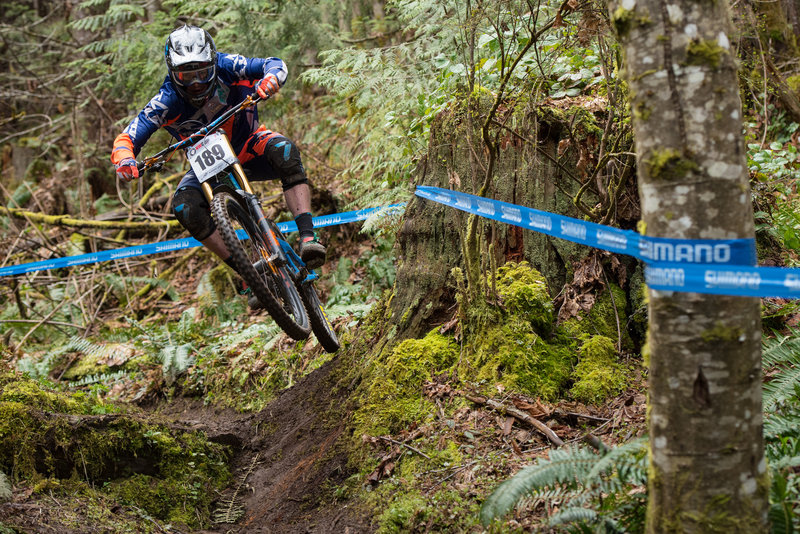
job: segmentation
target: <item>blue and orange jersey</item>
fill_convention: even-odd
[[[247,58],[240,55],[217,53],[217,87],[215,93],[210,96],[202,107],[196,108],[181,97],[167,75],[159,91],[115,140],[111,156],[112,163],[116,164],[126,157],[136,157],[152,134],[163,127],[177,140],[181,140],[208,124],[255,92],[254,84],[268,74],[274,74],[282,86],[288,77],[285,63],[278,58]],[[223,126],[236,152],[240,152],[249,136],[259,128],[257,110],[254,105],[227,121]]]

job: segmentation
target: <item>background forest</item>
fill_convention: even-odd
[[[185,236],[169,212],[169,198],[187,167],[182,158],[130,185],[117,183],[109,159],[113,139],[156,92],[165,78],[163,40],[183,21],[205,27],[221,51],[286,60],[290,77],[277,98],[259,106],[261,122],[297,141],[312,182],[315,215],[408,202],[406,213],[380,213],[364,223],[320,230],[329,252],[318,287],[343,344],[334,358],[313,341],[293,343],[263,314],[250,314],[232,271],[198,249],[0,278],[0,532],[259,532],[259,520],[277,532],[310,531],[449,532],[643,532],[647,495],[647,447],[645,421],[647,316],[641,269],[635,261],[438,212],[425,213],[447,230],[440,234],[426,226],[412,188],[430,182],[626,229],[636,229],[640,216],[630,114],[621,56],[605,2],[570,0],[357,1],[27,0],[0,4],[0,173],[0,267]],[[800,1],[746,2],[732,5],[747,150],[760,265],[795,266],[800,258],[800,208],[797,189],[800,112]],[[800,529],[800,353],[797,303],[783,299],[763,299],[765,441],[770,474],[770,517],[775,533]],[[269,493],[292,460],[314,466],[285,496]],[[278,184],[258,185],[266,210],[278,221],[289,219]],[[170,141],[163,130],[152,138],[140,156],[154,154]],[[283,407],[290,401],[309,413]]]

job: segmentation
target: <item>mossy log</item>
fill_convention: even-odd
[[[88,219],[78,219],[68,215],[49,215],[17,208],[11,208],[0,206],[0,213],[37,223],[53,226],[59,226],[75,228],[91,228],[105,230],[135,230],[155,233],[180,227],[178,221],[173,219],[164,221],[150,222],[116,221],[104,221]]]

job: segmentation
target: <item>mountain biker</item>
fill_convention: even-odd
[[[209,33],[197,26],[185,25],[171,32],[166,41],[165,58],[168,74],[159,91],[114,141],[111,157],[119,180],[127,182],[139,177],[136,156],[153,133],[163,127],[176,139],[181,141],[254,93],[263,98],[276,94],[287,79],[287,69],[280,58],[251,58],[218,52]],[[286,204],[295,218],[299,233],[299,255],[311,270],[324,264],[326,248],[315,239],[310,204],[310,188],[298,148],[292,141],[258,123],[257,110],[254,105],[228,121],[222,127],[228,135],[241,163],[251,180],[281,179]],[[181,224],[191,235],[233,268],[232,260],[211,216],[208,202],[194,173],[191,169],[181,180],[172,199],[173,213]]]

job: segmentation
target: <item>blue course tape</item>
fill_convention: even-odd
[[[633,256],[645,262],[645,280],[650,288],[658,290],[718,294],[738,296],[800,298],[800,269],[790,268],[756,267],[755,241],[751,239],[717,240],[691,240],[648,237],[632,232],[464,193],[428,186],[418,186],[415,195],[483,217],[533,230],[544,234],[601,249]]]
[[[169,252],[201,246],[201,243],[193,238],[184,238],[174,240],[85,254],[28,263],[0,268],[0,277],[5,276],[23,274],[43,270],[77,266],[157,253]],[[315,228],[331,226],[364,220],[374,213],[382,210],[395,211],[403,207],[404,203],[384,207],[372,208],[316,217],[312,220]],[[289,233],[297,230],[296,224],[293,220],[277,224],[282,233]],[[240,230],[237,234],[240,239],[247,239],[246,234]]]
[[[800,269],[794,268],[735,266],[724,268],[694,265],[670,264],[655,264],[645,266],[645,280],[649,287],[658,290],[758,297],[800,298]]]
[[[754,265],[756,261],[755,241],[751,239],[717,240],[689,240],[646,237],[629,230],[624,230],[495,200],[429,186],[417,186],[416,195],[459,209],[494,220],[511,224],[577,243],[618,253],[630,255],[651,263],[659,262],[732,265]]]

